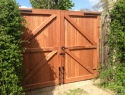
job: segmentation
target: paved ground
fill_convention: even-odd
[[[86,80],[88,81],[83,81],[72,83],[61,85],[50,87],[45,88],[41,89],[39,89],[32,91],[27,92],[27,94],[25,95],[66,95],[65,92],[69,92],[67,91],[71,90],[79,88],[82,89],[86,92],[89,94],[88,95],[114,95],[110,93],[103,90],[104,89],[99,88],[92,84],[94,83],[93,80]],[[81,94],[83,95],[87,95],[88,94]]]

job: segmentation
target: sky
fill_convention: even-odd
[[[92,9],[92,6],[100,1],[101,0],[72,0],[72,2],[76,5],[71,9],[75,10],[79,10],[83,8]],[[20,6],[25,7],[31,7],[30,0],[16,0],[17,4],[18,2]]]

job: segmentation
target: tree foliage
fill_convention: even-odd
[[[90,12],[93,11],[87,8],[83,8],[81,9],[79,10],[81,11],[86,12]]]
[[[116,1],[112,0],[100,0],[98,3],[93,6],[93,8],[97,11],[101,9],[103,9],[103,12],[109,12],[109,11],[114,3]]]
[[[42,9],[56,9],[67,10],[71,9],[74,5],[74,3],[72,3],[72,0],[30,0],[31,3],[33,8]]]
[[[123,95],[125,94],[125,1],[123,0],[118,0],[115,4],[113,8],[110,12],[110,14],[109,12],[111,18],[110,27],[110,31],[108,35],[109,54],[108,66],[106,70],[102,72],[101,77],[103,81],[102,83],[104,87],[105,86],[108,87],[116,91],[118,94]]]
[[[21,24],[23,20],[24,21],[19,10],[18,9],[18,4],[14,1],[16,0],[1,0],[0,3],[0,95],[21,95],[22,90],[21,83],[21,78],[22,58],[21,43],[23,42],[21,41],[22,29],[23,25]]]

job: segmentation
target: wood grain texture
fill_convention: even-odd
[[[98,47],[96,46],[92,45],[94,46],[75,46],[65,47],[68,48],[70,50],[77,50],[90,49],[96,49]]]
[[[90,38],[92,37],[90,37],[85,33],[81,32],[82,30],[75,22],[71,20],[69,16],[65,15],[65,17],[69,22],[70,23],[80,32],[80,34],[84,36],[91,44],[96,45],[96,43]]]
[[[92,69],[97,69],[97,64],[98,64],[97,60],[98,50],[99,37],[98,32],[97,22],[99,23],[97,19],[97,15],[95,14],[81,14],[81,13],[77,15],[77,13],[73,15],[73,12],[66,12],[65,15],[64,20],[65,32],[64,30],[65,36],[65,48],[64,52],[66,53],[65,56],[65,71],[64,76],[65,74],[64,83],[65,83],[78,81],[90,78],[91,77],[93,77],[98,73],[94,70]],[[88,75],[89,77],[87,77]]]
[[[25,76],[23,81],[26,82],[27,82],[27,80],[35,74],[41,67],[42,66],[49,60],[57,53],[57,51],[53,51],[49,54],[41,61],[34,67],[32,71],[29,72],[31,73],[29,73]]]
[[[89,67],[82,64],[83,62],[76,56],[67,49],[64,51],[76,61],[79,63],[77,64],[79,64],[87,70],[92,74],[93,74],[93,72],[92,68]]]
[[[42,29],[49,23],[57,16],[53,15],[51,16],[43,22],[30,34],[25,38],[25,40],[29,40],[38,33],[40,33],[38,32]]]
[[[67,11],[57,10],[52,10],[32,9],[22,9],[21,7],[23,17],[24,17],[27,22],[27,24],[24,29],[23,28],[24,33],[22,37],[23,40],[29,41],[22,44],[26,48],[26,52],[24,54],[23,65],[24,63],[23,71],[24,69],[24,88],[28,90],[33,89],[50,86],[54,85],[61,84],[78,81],[95,78],[93,77],[98,74],[94,69],[98,69],[99,61],[99,32],[100,32],[99,28],[100,20],[99,13],[92,12],[88,13],[82,12]],[[24,10],[28,10],[27,12]]]
[[[45,48],[26,48],[26,52],[25,50],[26,54],[28,52],[41,52],[48,51],[52,51],[57,49],[57,47],[47,47]]]
[[[27,23],[24,29],[24,33],[22,38],[27,40],[29,41],[24,43],[24,47],[26,48],[26,52],[24,54],[24,62],[23,60],[24,68],[24,87],[26,86],[30,87],[28,88],[26,87],[25,89],[39,88],[39,85],[36,84],[41,84],[40,86],[43,87],[50,86],[54,85],[59,84],[59,74],[58,67],[60,66],[59,62],[60,55],[59,50],[60,49],[59,46],[60,41],[57,35],[60,35],[58,34],[60,30],[61,29],[56,28],[56,25],[58,28],[60,19],[60,14],[58,14],[58,11],[36,10],[32,9],[32,13],[24,12],[22,14],[25,19],[27,22]],[[29,85],[31,85],[31,87],[27,86]],[[53,53],[54,51],[54,55]],[[52,55],[49,55],[50,54]],[[33,86],[35,87],[32,87]]]

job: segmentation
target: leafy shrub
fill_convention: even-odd
[[[22,22],[24,21],[19,10],[18,9],[18,4],[14,1],[16,0],[0,0],[0,95],[21,95],[22,90],[23,92],[21,81],[22,75],[21,71],[22,67],[22,55],[21,46],[22,40],[21,41],[22,30],[22,26],[23,28]]]
[[[106,87],[108,87],[114,90],[119,94],[120,94],[124,95],[125,93],[125,1],[123,0],[118,0],[115,4],[113,8],[109,14],[110,14],[111,19],[110,28],[110,32],[108,36],[108,39],[109,51],[110,49],[109,53],[108,68],[104,71],[102,72],[100,76],[102,79],[102,85]]]
[[[54,9],[67,10],[71,9],[74,5],[74,3],[72,3],[72,0],[30,0],[31,3],[33,8],[42,9]]]

